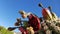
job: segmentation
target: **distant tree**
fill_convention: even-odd
[[[5,28],[2,26],[0,26],[0,34],[13,34],[13,32],[9,31]]]

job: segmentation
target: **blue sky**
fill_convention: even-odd
[[[41,2],[44,6],[45,7],[47,8],[48,6],[52,6],[52,11],[56,13],[58,17],[59,15],[60,17],[60,0],[0,0],[0,26],[8,27],[13,26],[14,26],[15,21],[16,23],[16,18],[21,18],[21,16],[18,12],[20,11],[18,10],[23,10],[27,12],[31,12],[35,14],[39,17],[43,16],[42,15],[41,11],[42,13],[42,8],[38,7],[38,4]]]

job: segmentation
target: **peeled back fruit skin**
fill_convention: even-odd
[[[17,22],[16,21],[15,26],[19,26],[21,24]]]
[[[53,20],[57,20],[58,19],[57,15],[53,12],[51,13],[52,15]]]
[[[43,8],[42,13],[42,14],[44,18],[44,19],[51,20],[52,18],[52,16],[50,12],[47,8]]]
[[[11,31],[15,30],[15,28],[9,27],[8,30]]]

